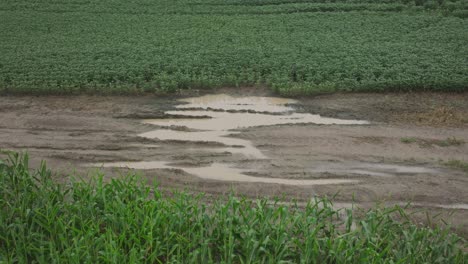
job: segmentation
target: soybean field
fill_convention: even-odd
[[[146,0],[136,1],[114,0],[1,0],[0,5],[0,94],[119,94],[170,93],[185,89],[207,89],[225,87],[259,86],[268,87],[280,94],[289,96],[341,91],[468,91],[468,0],[415,1],[409,0],[338,0],[334,1],[318,0]]]

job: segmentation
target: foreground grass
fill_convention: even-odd
[[[40,94],[99,93],[131,94],[147,92],[171,92],[181,89],[197,89],[227,86],[269,86],[282,95],[296,95],[340,91],[468,91],[467,33],[468,21],[468,7],[466,0],[275,0],[142,0],[138,1],[116,0],[85,1],[81,0],[1,0],[0,8],[0,93],[36,93]]]
[[[13,263],[139,263],[305,263],[464,263],[467,257],[457,246],[462,240],[446,230],[419,227],[408,221],[395,221],[394,217],[406,219],[404,211],[400,208],[370,210],[360,220],[354,219],[351,211],[346,212],[347,217],[341,217],[328,200],[318,200],[310,203],[303,209],[296,206],[272,205],[266,200],[254,200],[238,199],[231,196],[225,201],[216,200],[208,204],[202,202],[202,196],[194,196],[181,192],[166,198],[156,187],[153,192],[148,187],[139,183],[133,174],[122,180],[115,179],[106,184],[101,175],[89,182],[73,182],[68,185],[59,185],[51,180],[51,173],[43,164],[40,169],[31,172],[28,167],[28,157],[14,154],[0,164],[0,262]]]

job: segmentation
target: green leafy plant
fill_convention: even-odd
[[[397,206],[390,208],[375,208],[365,212],[362,217],[356,218],[351,210],[337,211],[328,199],[316,199],[303,208],[294,203],[287,205],[278,200],[252,200],[230,196],[224,199],[207,199],[202,195],[192,195],[182,191],[166,197],[156,186],[151,187],[144,184],[134,175],[105,181],[105,175],[99,174],[87,181],[73,181],[68,184],[59,184],[53,181],[51,172],[43,163],[36,171],[28,168],[28,156],[11,152],[10,157],[0,163],[0,262],[13,263],[319,263],[464,263],[467,255],[460,248],[463,240],[446,229],[420,227],[410,222],[403,208]]]

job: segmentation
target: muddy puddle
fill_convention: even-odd
[[[427,203],[412,203],[410,204],[416,207],[430,207],[446,209],[463,210],[468,210],[468,204],[464,203],[446,204]]]
[[[309,169],[310,172],[319,173],[331,173],[337,175],[349,176],[350,175],[365,175],[381,177],[390,177],[401,174],[437,174],[441,172],[437,169],[418,166],[410,166],[395,164],[367,163],[369,162],[342,162],[338,163],[334,162],[323,162],[316,165]]]
[[[197,97],[181,99],[184,104],[177,106],[178,109],[193,109],[197,108],[204,109],[210,109],[226,111],[234,110],[241,111],[252,111],[259,112],[280,113],[296,110],[291,106],[298,103],[296,100],[286,98],[272,97],[235,97],[224,94],[214,94],[212,95],[208,95]]]
[[[263,159],[268,158],[249,141],[234,137],[240,132],[235,130],[260,126],[271,126],[285,124],[305,124],[309,123],[320,124],[363,125],[369,122],[358,120],[346,120],[322,117],[318,115],[303,113],[296,113],[292,106],[298,102],[291,99],[268,97],[235,97],[222,94],[220,95],[210,95],[194,98],[182,99],[183,104],[177,106],[175,111],[167,111],[166,114],[184,118],[162,119],[150,119],[142,121],[162,128],[141,134],[139,136],[152,139],[200,142],[213,142],[225,145],[226,149],[219,150],[243,155],[248,158]]]
[[[213,144],[199,144],[198,149],[210,152],[226,152],[235,155],[241,155],[245,158],[252,160],[264,160],[269,158],[250,141],[236,137],[243,129],[261,126],[269,126],[289,124],[352,125],[365,125],[370,123],[363,120],[347,120],[323,117],[319,115],[307,113],[296,113],[294,107],[298,102],[292,99],[269,97],[235,97],[223,94],[217,94],[191,98],[181,99],[175,110],[165,112],[166,116],[171,116],[175,118],[147,119],[142,123],[154,125],[156,129],[138,135],[142,137],[164,141],[205,142],[215,143],[221,147],[213,148]],[[144,170],[157,169],[179,169],[203,179],[233,182],[245,182],[272,183],[290,185],[310,185],[347,184],[358,183],[356,179],[343,179],[343,176],[357,175],[390,177],[399,174],[437,173],[437,171],[428,168],[383,164],[351,163],[326,163],[317,164],[307,170],[311,173],[316,174],[329,173],[339,178],[313,179],[288,179],[250,176],[246,173],[255,173],[255,171],[238,168],[228,164],[213,162],[208,166],[198,167],[177,166],[167,160],[159,160],[157,161],[125,162],[94,164],[92,166],[119,167]],[[158,145],[148,145],[147,149]]]
[[[260,177],[255,177],[242,174],[249,171],[231,167],[227,164],[213,163],[209,166],[203,167],[183,167],[165,162],[157,161],[151,161],[149,162],[125,162],[105,163],[101,165],[104,167],[113,167],[135,169],[145,170],[158,169],[181,169],[186,172],[206,180],[212,180],[232,182],[243,182],[266,183],[271,183],[289,185],[319,185],[342,184],[347,184],[356,183],[356,180],[346,179],[317,179],[313,180],[293,179],[284,179]],[[102,164],[94,164],[94,166],[99,166]]]
[[[294,105],[299,102],[292,99],[269,97],[235,97],[223,94],[217,94],[198,97],[181,99],[181,104],[176,106],[176,110],[164,112],[165,114],[177,118],[151,119],[144,120],[143,123],[154,125],[157,129],[140,134],[140,137],[165,141],[206,142],[221,144],[222,148],[204,147],[199,148],[211,152],[226,152],[243,156],[249,159],[269,159],[264,153],[253,145],[251,141],[235,137],[242,129],[263,126],[271,126],[285,124],[314,124],[329,125],[333,124],[346,125],[366,125],[368,121],[358,120],[347,120],[328,118],[313,114],[295,112]],[[228,164],[216,163],[202,167],[187,167],[171,165],[169,161],[143,161],[141,162],[122,162],[98,164],[92,164],[92,166],[117,167],[146,170],[155,169],[179,169],[203,179],[233,182],[245,182],[272,183],[290,185],[314,185],[337,184],[350,184],[358,181],[350,179],[288,179],[246,176],[246,170],[236,168]]]
[[[397,205],[404,208],[408,206],[408,207],[412,207],[417,208],[417,207],[430,208],[447,209],[458,210],[468,210],[468,204],[463,203],[445,204],[432,203],[410,202],[392,202],[383,202],[381,203],[388,207]],[[348,209],[357,208],[361,208],[365,203],[360,204],[347,202],[333,202],[332,207],[336,210]],[[291,206],[296,205],[300,207],[307,207],[308,202],[297,201],[293,202],[282,202],[272,201],[271,204],[277,204]],[[371,202],[372,203],[367,203],[367,207],[368,206],[374,206],[375,204]],[[310,204],[315,204],[314,199],[310,199]],[[344,211],[340,211],[343,213]]]

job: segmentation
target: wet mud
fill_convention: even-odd
[[[421,210],[443,216],[460,233],[467,237],[468,224],[465,220],[468,216],[468,175],[462,170],[444,165],[449,160],[468,161],[468,132],[468,121],[462,117],[468,116],[468,94],[445,95],[437,94],[340,94],[301,99],[276,98],[267,91],[247,89],[226,89],[214,94],[162,98],[150,97],[96,97],[88,96],[66,97],[0,97],[0,148],[30,152],[32,166],[37,166],[42,159],[59,172],[56,179],[64,181],[73,174],[89,175],[96,169],[103,170],[108,177],[118,177],[130,170],[136,170],[151,183],[158,182],[161,189],[187,189],[212,195],[223,195],[232,191],[250,197],[267,197],[284,196],[304,203],[316,196],[332,197],[337,204],[352,204],[369,207],[378,203],[406,205],[410,201],[415,212]],[[460,145],[427,145],[403,143],[404,137],[441,142],[454,137]],[[422,215],[417,220],[425,221],[426,215]]]

